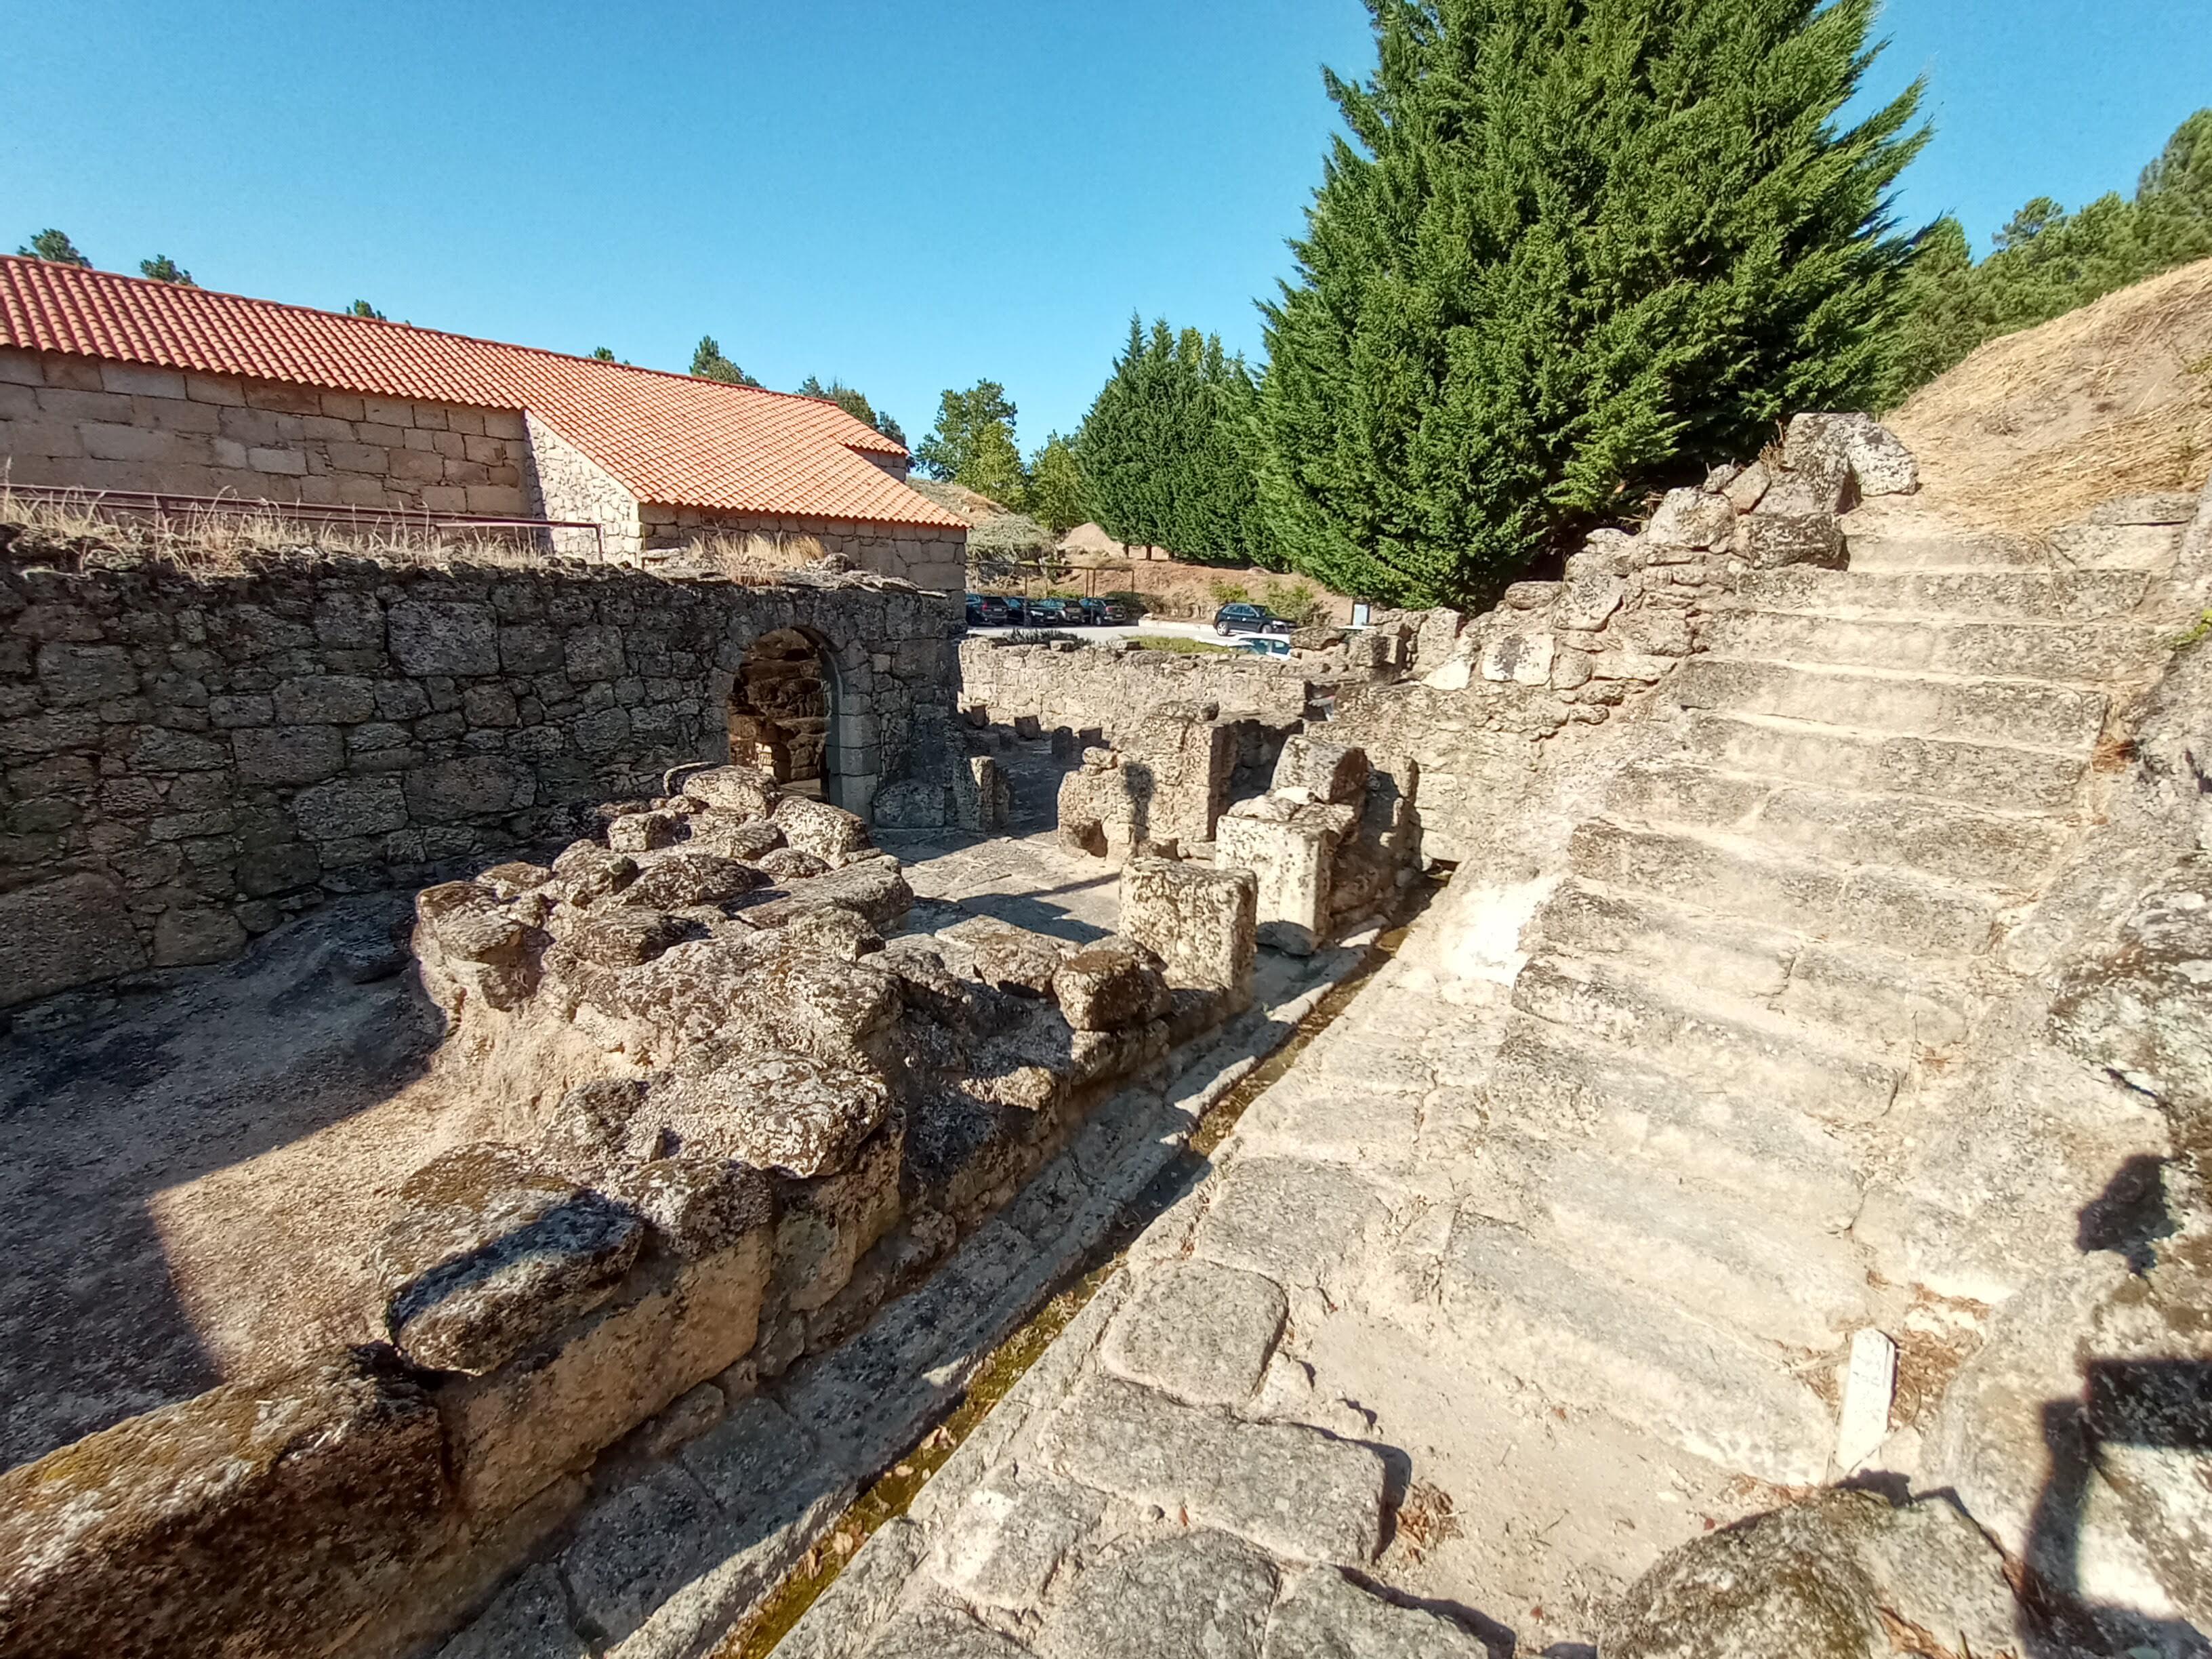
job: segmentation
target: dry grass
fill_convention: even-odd
[[[683,552],[683,563],[720,574],[743,586],[772,586],[793,571],[805,567],[824,556],[822,544],[811,535],[771,532],[717,532],[708,534],[687,544]]]
[[[11,528],[15,545],[40,556],[76,562],[93,554],[125,555],[206,575],[234,574],[275,561],[333,556],[365,558],[385,563],[444,567],[457,562],[522,567],[544,562],[544,552],[513,537],[447,534],[395,520],[319,522],[296,520],[255,504],[189,509],[161,516],[105,509],[93,493],[56,497],[19,494],[0,481],[0,526]]]
[[[2212,260],[2148,280],[2045,325],[1991,342],[1910,399],[1887,421],[1921,460],[1925,504],[1952,517],[1990,528],[2033,533],[2074,522],[2098,503],[2124,495],[2202,489],[2212,467]]]

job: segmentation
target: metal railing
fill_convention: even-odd
[[[149,515],[158,520],[267,514],[319,526],[341,526],[365,530],[400,530],[434,536],[465,530],[514,530],[550,533],[556,531],[587,531],[593,536],[595,556],[605,558],[604,526],[597,521],[468,514],[409,508],[386,508],[252,499],[228,495],[212,496],[9,483],[1,486],[9,495],[34,501],[96,512],[112,511]]]

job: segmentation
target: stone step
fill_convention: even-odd
[[[1516,978],[1511,999],[1515,1008],[1593,1038],[1613,1043],[1686,1074],[1724,1073],[1734,1088],[1762,1091],[1776,1103],[1834,1124],[1871,1122],[1888,1111],[1902,1078],[1899,1067],[1764,1006],[1632,968],[1553,954],[1532,957]]]
[[[1873,732],[1828,722],[1715,711],[1692,713],[1686,722],[1680,754],[1734,770],[1824,783],[1835,787],[1963,801],[2005,811],[2067,811],[2077,805],[2087,763],[2086,754],[1994,743]]]
[[[1540,1237],[1547,1230],[1578,1263],[1648,1289],[1706,1323],[1790,1346],[1818,1351],[1833,1346],[1871,1318],[1866,1265],[1850,1239],[1809,1224],[1796,1212],[1770,1211],[1681,1170],[1652,1168],[1600,1149],[1504,1134],[1486,1141],[1462,1198],[1479,1212],[1513,1222]]]
[[[1856,1158],[1820,1121],[1778,1106],[1765,1091],[1727,1073],[1686,1077],[1656,1061],[1528,1015],[1512,1015],[1490,1070],[1488,1095],[1493,1126],[1512,1133],[1602,1146],[1615,1154],[1719,1187],[1755,1205],[1800,1218],[1808,1226],[1839,1233],[1854,1223],[1863,1200]]]
[[[1608,795],[1613,814],[1657,826],[1697,827],[1735,832],[1787,851],[1850,867],[1874,866],[1913,870],[1951,882],[2020,891],[2034,888],[2063,854],[2069,826],[2051,815],[2008,815],[1917,797],[1823,788],[1670,759],[1631,765],[1616,776]]]
[[[1601,1413],[1698,1455],[1777,1486],[1810,1486],[1823,1478],[1834,1431],[1830,1413],[1811,1389],[1786,1368],[1776,1350],[1685,1316],[1678,1308],[1640,1288],[1591,1273],[1510,1226],[1464,1213],[1455,1224],[1437,1285],[1443,1314],[1454,1333],[1478,1346],[1484,1359],[1563,1403]]]
[[[1857,573],[2001,571],[2050,568],[2056,563],[2051,545],[2040,538],[2016,535],[1950,533],[1939,529],[1917,531],[1908,527],[1884,533],[1846,532],[1849,571]]]
[[[1753,840],[1698,830],[1644,830],[1598,818],[1578,826],[1570,845],[1570,873],[1615,888],[1647,892],[1724,914],[1743,916],[1818,939],[1876,945],[1913,956],[1971,957],[1988,950],[1999,907],[1990,895],[1905,872],[1872,868],[1845,870],[1830,863],[1785,855]]]
[[[2046,622],[2091,621],[2124,616],[2136,609],[2148,593],[2150,576],[2142,571],[2065,570],[1929,572],[1868,572],[1796,566],[1744,573],[1732,590],[1738,602],[1756,609],[1815,612],[1832,616],[1884,615],[1905,620],[1945,617],[1972,620],[2021,619]]]
[[[1726,657],[2087,684],[2100,682],[2155,659],[2171,630],[2153,624],[2123,622],[2072,623],[1835,617],[1809,613],[1743,609],[1722,610],[1711,617],[1707,639],[1711,651]]]
[[[1917,1047],[1954,1043],[1966,1035],[1969,990],[1959,964],[1934,958],[1911,958],[1870,946],[1815,943],[1788,931],[1656,897],[1571,878],[1548,901],[1534,937],[1540,948],[1676,973],[1692,983],[1722,994],[1764,1002],[1790,1016],[1893,1056],[1909,1057]]]
[[[1955,678],[1922,673],[1707,656],[1685,660],[1666,681],[1665,695],[1675,706],[1819,721],[1859,729],[1952,739],[1990,740],[2052,749],[2088,750],[2099,738],[2107,706],[2106,694],[2030,681]]]

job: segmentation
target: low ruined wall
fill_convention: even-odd
[[[985,708],[993,721],[1008,724],[1023,716],[1035,717],[1043,727],[1097,728],[1117,744],[1163,703],[1217,703],[1223,714],[1250,713],[1269,726],[1290,726],[1305,719],[1313,689],[1305,672],[1289,665],[1236,657],[998,644],[986,637],[970,636],[959,645],[960,703],[963,708]]]
[[[514,411],[363,396],[301,386],[100,361],[67,355],[0,349],[0,453],[13,483],[286,501],[511,517],[524,514],[530,453],[522,416]]]
[[[763,632],[796,626],[826,649],[836,683],[830,796],[865,812],[878,784],[942,762],[951,700],[951,608],[944,599],[864,584],[750,587],[611,569],[396,567],[356,560],[290,561],[236,574],[195,575],[172,567],[118,563],[70,571],[28,564],[21,546],[0,561],[0,750],[7,834],[0,838],[0,931],[14,945],[0,980],[0,1006],[145,968],[216,962],[287,917],[336,894],[421,883],[451,864],[560,838],[591,804],[656,792],[668,767],[726,758],[730,687],[747,647]]]
[[[729,514],[648,503],[640,508],[643,548],[647,553],[680,548],[709,538],[740,544],[747,555],[772,568],[796,567],[829,555],[846,558],[857,568],[911,581],[927,591],[955,594],[963,591],[967,534],[956,529],[864,524],[817,518]]]

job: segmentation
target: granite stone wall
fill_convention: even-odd
[[[515,412],[320,391],[310,387],[0,348],[0,461],[12,483],[190,495],[501,516],[523,515],[529,447],[523,419]]]
[[[765,588],[603,568],[402,567],[358,560],[297,560],[224,575],[199,575],[90,550],[77,570],[40,565],[21,543],[0,548],[0,928],[12,947],[0,974],[0,1007],[140,969],[213,962],[329,896],[430,880],[452,864],[566,838],[599,804],[658,792],[668,768],[726,759],[730,690],[751,642],[770,630],[799,629],[823,648],[834,693],[825,789],[830,800],[866,814],[878,784],[943,767],[951,709],[955,620],[948,601],[856,576]]]
[[[829,556],[842,556],[859,569],[909,580],[927,591],[948,593],[962,592],[965,584],[966,538],[965,530],[862,524],[816,518],[743,514],[648,503],[639,508],[642,546],[647,555],[679,550],[709,538],[738,544],[746,555],[771,566],[794,567]]]
[[[1224,716],[1249,713],[1272,726],[1291,726],[1306,717],[1316,687],[1303,669],[1241,657],[1118,651],[1095,646],[1006,645],[988,636],[969,636],[959,645],[960,700],[963,708],[983,708],[995,723],[1010,724],[1026,715],[1047,728],[1097,729],[1117,745],[1164,703],[1216,704]]]

